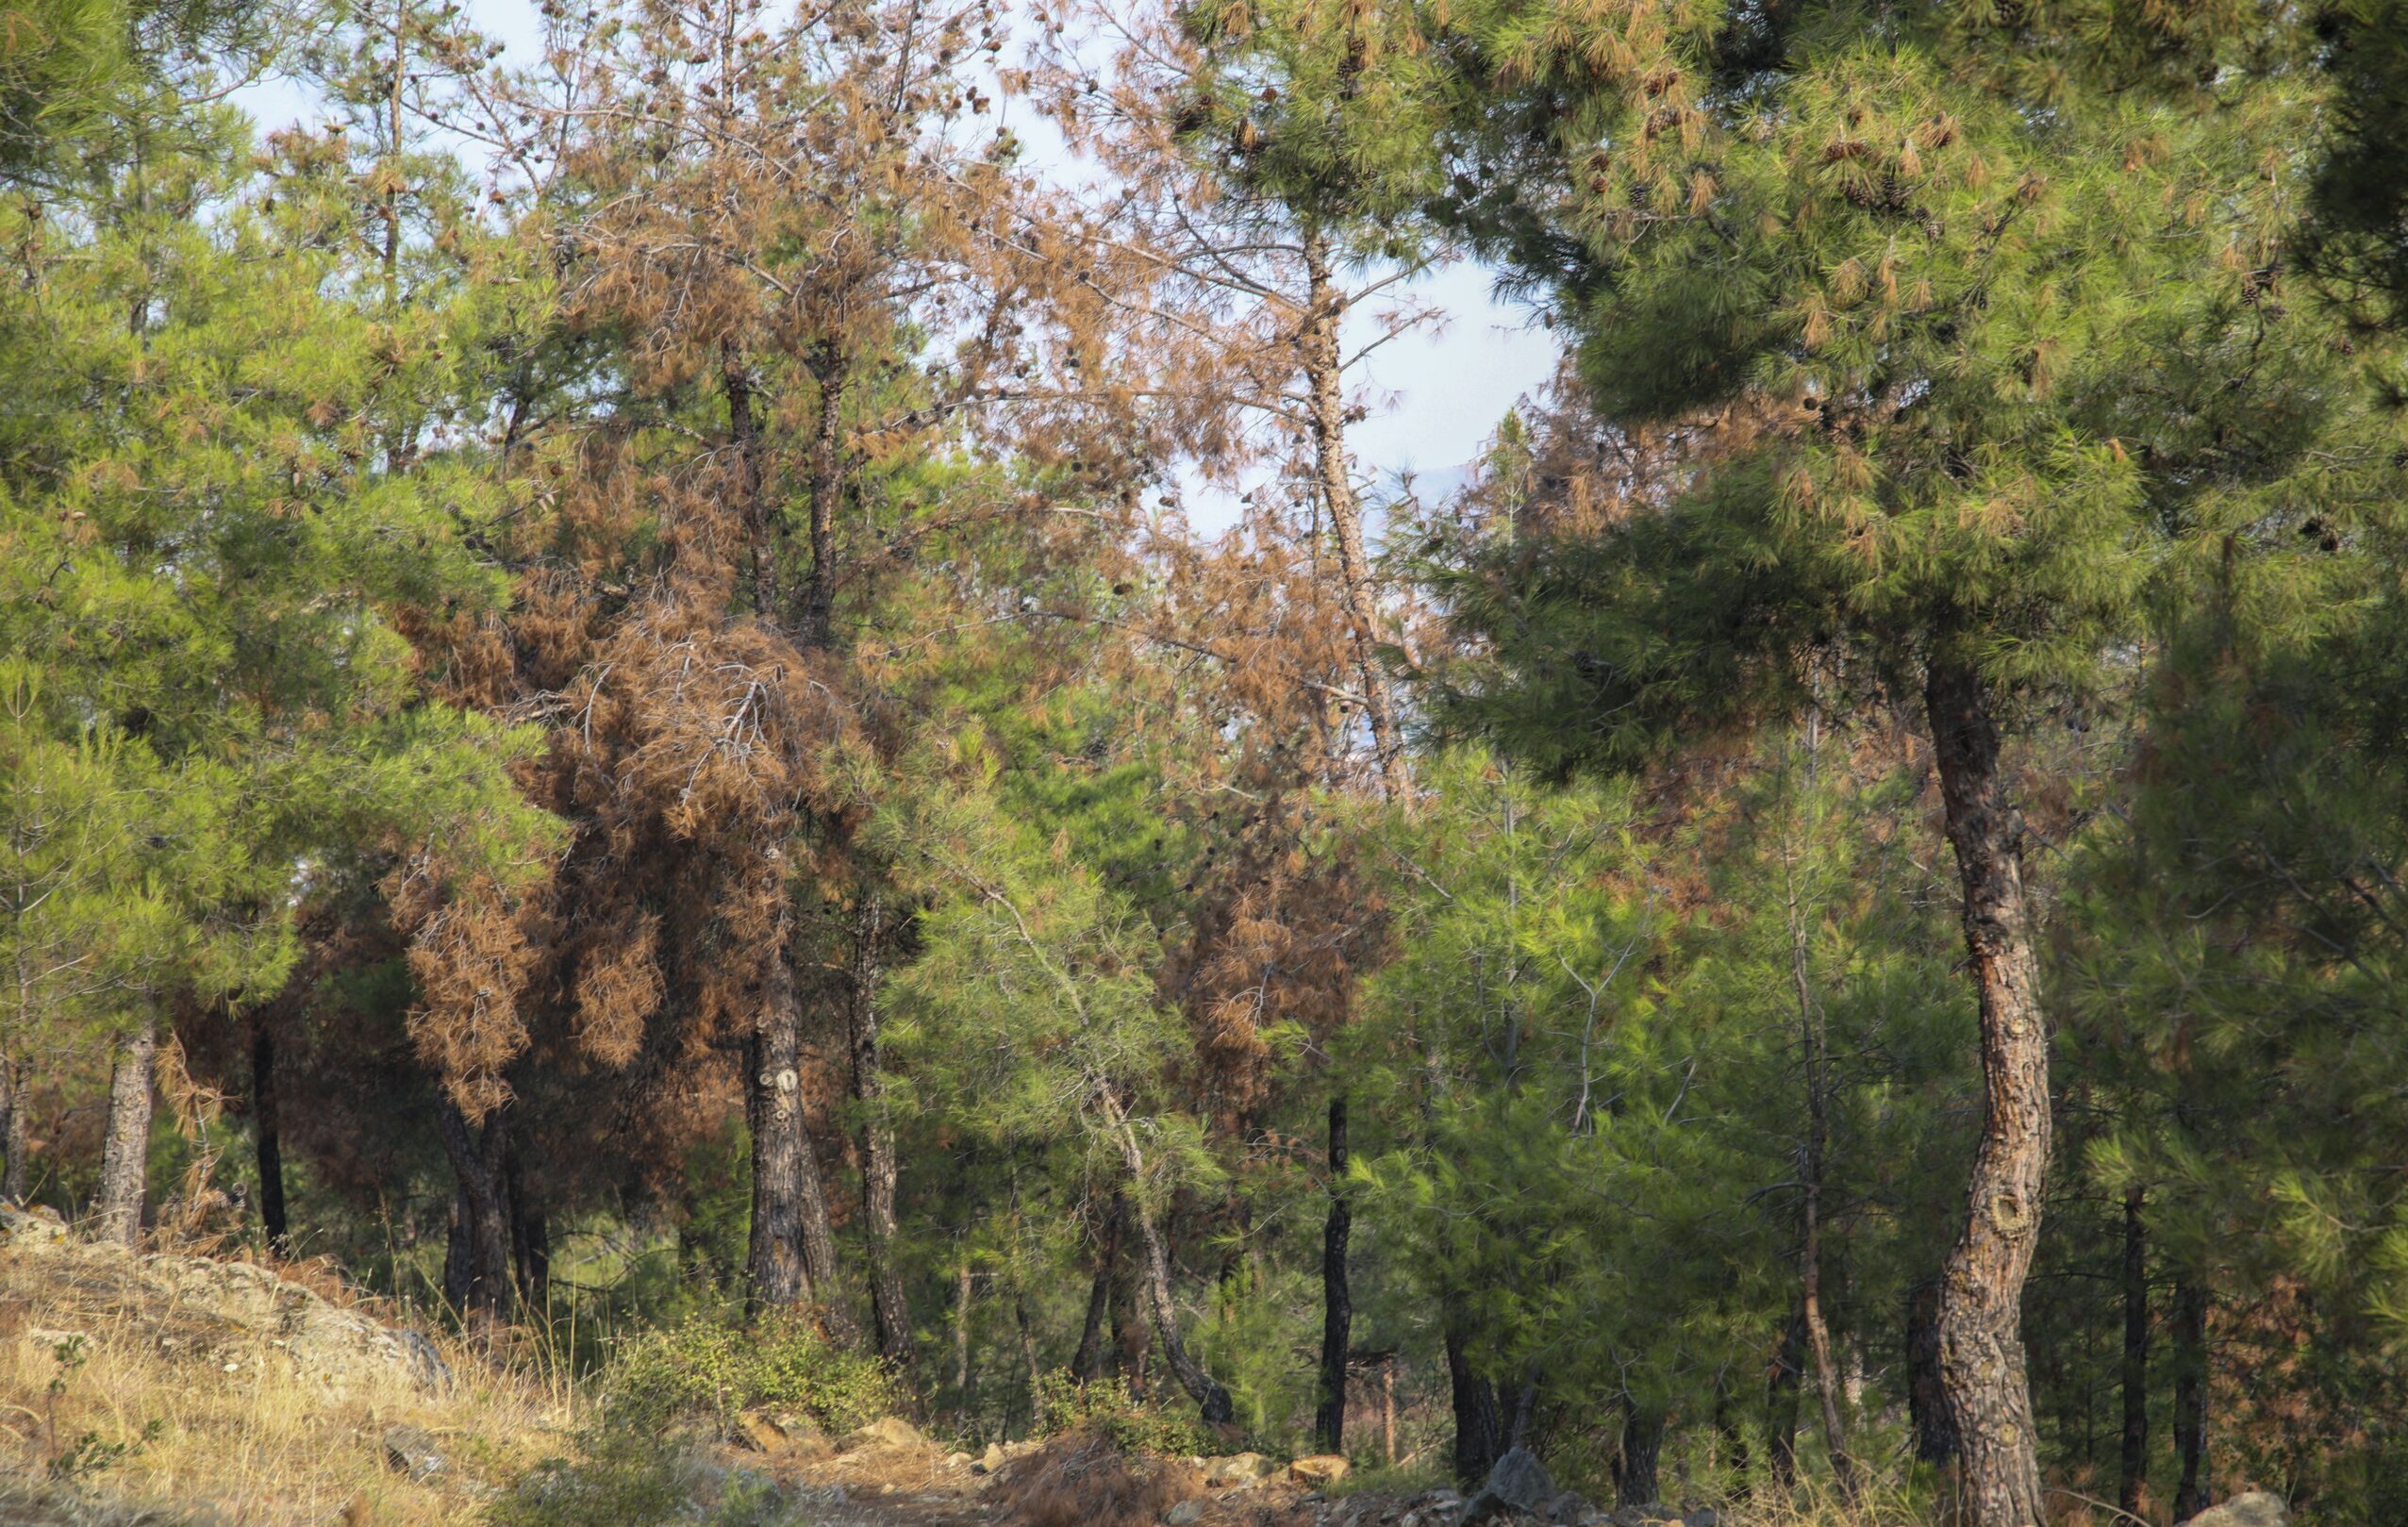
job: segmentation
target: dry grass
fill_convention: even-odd
[[[1131,1454],[1107,1438],[1088,1432],[1072,1432],[1050,1441],[1042,1450],[1006,1465],[990,1493],[1007,1519],[1036,1527],[1150,1527],[1171,1505],[1204,1493],[1202,1474],[1181,1461]]]
[[[206,1343],[178,1338],[177,1311],[134,1306],[103,1309],[49,1257],[0,1256],[0,1471],[48,1482],[61,1459],[81,1460],[66,1488],[39,1482],[1,1504],[39,1521],[224,1520],[269,1527],[341,1522],[348,1527],[452,1527],[475,1511],[485,1486],[511,1476],[551,1450],[572,1419],[569,1386],[496,1369],[455,1344],[438,1346],[454,1377],[440,1392],[424,1388],[403,1368],[369,1364],[333,1383],[299,1372],[274,1338],[261,1332],[215,1326]],[[449,1465],[440,1478],[421,1484],[388,1467],[382,1437],[395,1425],[418,1426],[433,1436]],[[58,1349],[73,1335],[85,1338],[64,1362]]]

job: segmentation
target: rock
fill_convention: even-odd
[[[1270,1460],[1255,1452],[1205,1458],[1203,1464],[1205,1486],[1218,1489],[1235,1486],[1251,1485],[1268,1476],[1274,1469]]]
[[[2288,1527],[2289,1516],[2285,1502],[2268,1492],[2251,1491],[2188,1518],[2183,1527]]]
[[[847,1452],[873,1448],[901,1449],[925,1449],[928,1445],[926,1439],[911,1422],[900,1417],[888,1416],[868,1424],[848,1435],[839,1445],[839,1451]]]
[[[1350,1459],[1338,1454],[1320,1454],[1295,1460],[1288,1466],[1287,1476],[1294,1483],[1317,1488],[1345,1478],[1351,1469]]]
[[[947,1454],[944,1462],[949,1469],[961,1469],[972,1466],[974,1461],[969,1453],[956,1451]]]
[[[1203,1518],[1205,1508],[1202,1501],[1190,1500],[1175,1503],[1167,1510],[1162,1519],[1167,1527],[1191,1527]]]
[[[999,1443],[990,1442],[976,1464],[972,1466],[974,1473],[990,1474],[1002,1469],[1010,1457]]]
[[[1547,1507],[1544,1514],[1550,1521],[1570,1527],[1577,1527],[1598,1514],[1596,1506],[1576,1493],[1568,1491],[1557,1496]]]
[[[826,1443],[818,1426],[807,1418],[782,1411],[772,1412],[756,1408],[741,1412],[736,1419],[736,1430],[740,1439],[757,1451],[768,1453],[785,1453],[798,1450],[823,1451]]]
[[[1542,1516],[1561,1493],[1545,1469],[1527,1448],[1516,1446],[1498,1460],[1481,1489],[1465,1504],[1455,1519],[1456,1527],[1471,1527],[1514,1513],[1534,1517]]]
[[[445,1473],[446,1462],[430,1434],[416,1426],[398,1425],[388,1428],[383,1434],[382,1442],[388,1467],[419,1483],[428,1483]]]
[[[1684,1519],[1662,1504],[1647,1504],[1618,1507],[1607,1519],[1616,1527],[1679,1527]]]
[[[20,1208],[0,1201],[0,1246],[11,1251],[39,1253],[62,1245],[68,1240],[68,1227],[57,1211],[44,1204]]]
[[[1681,1519],[1684,1527],[1721,1527],[1720,1513],[1713,1507],[1700,1506],[1687,1511]]]

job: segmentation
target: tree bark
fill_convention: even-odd
[[[112,1064],[109,1101],[94,1220],[96,1238],[134,1249],[139,1241],[145,1203],[148,1142],[153,1113],[153,1085],[158,1026],[156,1012],[146,1012],[134,1031],[119,1040]]]
[[[1918,1285],[1910,1294],[1906,1333],[1906,1358],[1908,1373],[1908,1405],[1917,1458],[1924,1462],[1941,1466],[1955,1457],[1958,1448],[1940,1369],[1938,1324],[1939,1285],[1934,1281]]]
[[[2179,1477],[2173,1503],[2173,1519],[2179,1523],[2206,1509],[2212,1501],[2205,1476],[2207,1377],[2208,1373],[2207,1323],[2208,1302],[2204,1286],[2195,1275],[2185,1275],[2176,1283],[2171,1325],[2173,1343],[2174,1389],[2172,1434],[2179,1465]]]
[[[1378,658],[1375,599],[1363,533],[1361,510],[1351,478],[1351,464],[1344,436],[1345,409],[1341,325],[1348,306],[1333,276],[1327,237],[1317,229],[1307,234],[1304,246],[1309,305],[1298,338],[1310,400],[1309,414],[1318,482],[1339,560],[1339,590],[1381,782],[1387,798],[1398,799],[1405,788],[1404,762],[1395,719],[1392,689]]]
[[[1110,1320],[1116,1373],[1123,1380],[1133,1400],[1142,1402],[1147,1398],[1149,1363],[1152,1352],[1151,1322],[1146,1312],[1146,1302],[1139,1288],[1143,1281],[1142,1255],[1132,1255],[1124,1241],[1114,1271]]]
[[[1443,1332],[1454,1428],[1454,1469],[1458,1480],[1470,1488],[1484,1483],[1503,1452],[1503,1420],[1493,1383],[1478,1372],[1470,1360],[1467,1337],[1452,1310]]]
[[[971,1326],[974,1283],[974,1271],[966,1247],[957,1245],[957,1271],[954,1326],[955,1387],[957,1407],[967,1413],[972,1377],[971,1355]]]
[[[844,483],[840,417],[849,381],[849,367],[837,343],[830,341],[819,345],[810,370],[820,389],[819,412],[807,458],[810,560],[798,620],[799,643],[807,650],[824,649],[833,642],[833,615],[837,572],[835,539],[836,512]]]
[[[855,917],[848,1008],[855,1097],[863,1113],[861,1147],[863,1203],[875,1339],[879,1355],[905,1379],[906,1389],[916,1364],[912,1324],[897,1253],[899,1235],[896,1203],[898,1176],[894,1134],[884,1095],[878,1017],[875,1004],[888,935],[882,899],[873,891],[860,896]]]
[[[527,1186],[523,1152],[512,1148],[507,1154],[504,1172],[509,1209],[509,1231],[518,1296],[523,1307],[541,1317],[549,1317],[549,1252],[548,1222],[538,1200]]]
[[[1144,1253],[1147,1289],[1159,1347],[1171,1374],[1199,1407],[1200,1419],[1208,1425],[1225,1424],[1234,1420],[1234,1403],[1228,1391],[1190,1354],[1178,1330],[1167,1249],[1160,1230],[1134,1195],[1131,1202]],[[1127,1141],[1126,1150],[1134,1159],[1136,1149],[1133,1137]]]
[[[1102,1243],[1098,1251],[1081,1337],[1073,1357],[1071,1374],[1081,1385],[1094,1381],[1102,1372],[1104,1347],[1126,1209],[1124,1195],[1115,1192],[1105,1217]]]
[[[767,499],[752,377],[747,367],[731,343],[722,343],[722,384],[729,415],[729,441],[736,462],[734,490],[749,553],[751,591],[756,617],[766,622],[780,620],[776,524]]]
[[[2147,1235],[2144,1190],[2133,1186],[2124,1194],[2122,1284],[2124,1325],[2120,1379],[2122,1409],[2118,1507],[2127,1514],[2138,1517],[2147,1478],[2149,1421],[2147,1378],[2151,1330],[2147,1279]]]
[[[2021,1297],[2037,1237],[2051,1133],[2047,1030],[2039,1003],[2030,912],[2020,876],[2021,819],[2008,796],[1997,725],[1979,674],[1957,661],[1935,656],[1927,669],[1926,702],[1950,838],[1961,871],[1963,925],[1978,994],[1986,1112],[1969,1185],[1968,1220],[1945,1264],[1940,1308],[1941,1369],[1961,1448],[1968,1527],[2041,1527],[2045,1517],[2020,1322]]]
[[[475,1252],[472,1229],[473,1213],[464,1188],[456,1184],[447,1221],[445,1254],[441,1275],[441,1293],[446,1306],[457,1313],[466,1311],[474,1277]]]
[[[1654,1504],[1660,1499],[1659,1464],[1666,1419],[1662,1411],[1627,1400],[1620,1443],[1614,1470],[1618,1509],[1629,1509]]]
[[[1785,1490],[1795,1486],[1797,1478],[1796,1455],[1800,1382],[1805,1356],[1806,1337],[1803,1316],[1793,1310],[1769,1369],[1767,1383],[1767,1426],[1769,1467],[1776,1486]]]
[[[805,1129],[801,1080],[801,1017],[782,937],[769,957],[770,969],[760,1020],[746,1047],[747,1121],[751,1139],[752,1193],[747,1261],[747,1313],[809,1304],[815,1290],[803,1253],[804,1176],[815,1168]]]
[[[5,1166],[0,1166],[0,1199],[16,1205],[24,1203],[29,1182],[29,1101],[26,1095],[25,1068],[13,1058],[0,1054],[0,1152],[5,1152]]]
[[[1329,1208],[1324,1229],[1322,1266],[1324,1315],[1320,1366],[1320,1398],[1316,1420],[1320,1444],[1325,1452],[1343,1453],[1352,1307],[1347,1267],[1351,1221],[1351,1203],[1343,1185],[1348,1166],[1347,1103],[1343,1091],[1333,1095],[1328,1109]]]
[[[460,1190],[466,1234],[465,1275],[457,1306],[463,1320],[488,1326],[507,1320],[513,1296],[507,1162],[510,1123],[507,1104],[489,1115],[476,1134],[449,1092],[439,1087],[437,1112],[438,1130]]]
[[[276,1257],[289,1257],[291,1250],[280,1143],[274,1035],[265,1013],[254,1018],[252,1052],[252,1109],[259,1195],[259,1215],[269,1252]]]

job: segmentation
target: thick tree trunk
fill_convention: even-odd
[[[460,1277],[456,1308],[466,1321],[488,1326],[507,1320],[513,1295],[507,1161],[510,1126],[507,1104],[488,1117],[476,1134],[448,1091],[438,1088],[437,1127],[459,1188],[465,1235],[464,1276]]]
[[[1614,1470],[1618,1509],[1632,1509],[1653,1504],[1660,1499],[1659,1464],[1666,1419],[1662,1411],[1627,1401],[1619,1448]]]
[[[1376,762],[1386,794],[1398,799],[1405,788],[1404,761],[1395,718],[1392,688],[1377,656],[1376,604],[1363,532],[1361,509],[1351,479],[1351,464],[1344,435],[1345,407],[1341,328],[1347,304],[1333,276],[1327,238],[1317,230],[1307,235],[1304,247],[1308,285],[1308,310],[1300,332],[1300,346],[1310,400],[1310,423],[1318,481],[1339,560],[1339,591]]]
[[[155,1013],[146,1013],[136,1029],[119,1041],[112,1064],[108,1111],[94,1218],[95,1237],[133,1249],[139,1242],[145,1203],[148,1140],[153,1113],[153,1088],[158,1021]]]
[[[2124,1327],[2120,1378],[2122,1409],[2118,1505],[2123,1512],[2138,1517],[2147,1478],[2149,1422],[2147,1378],[2151,1329],[2147,1279],[2147,1234],[2143,1190],[2135,1186],[2125,1192],[2122,1280]]]
[[[1917,1458],[1932,1465],[1945,1464],[1956,1456],[1958,1446],[1941,1375],[1938,1325],[1939,1286],[1935,1281],[1918,1285],[1909,1296],[1906,1336],[1909,1414]]]
[[[900,1238],[896,1203],[898,1176],[894,1133],[885,1102],[876,999],[888,934],[882,899],[872,891],[861,895],[855,911],[848,1008],[855,1097],[863,1113],[861,1147],[863,1204],[877,1353],[909,1383],[915,1361],[913,1332],[898,1255]]]
[[[1329,1453],[1343,1453],[1352,1307],[1347,1267],[1351,1221],[1351,1203],[1343,1183],[1348,1167],[1347,1102],[1342,1091],[1333,1096],[1328,1110],[1329,1207],[1324,1231],[1322,1263],[1324,1319],[1320,1368],[1320,1396],[1316,1423],[1320,1447]]]
[[[25,1088],[26,1073],[22,1064],[11,1057],[0,1056],[0,1152],[5,1152],[5,1165],[0,1167],[0,1199],[13,1204],[23,1204],[29,1184],[29,1101]]]
[[[1468,1341],[1452,1310],[1443,1332],[1454,1429],[1454,1469],[1457,1479],[1470,1488],[1485,1481],[1503,1451],[1503,1424],[1495,1387],[1486,1376],[1479,1373],[1470,1360]]]
[[[836,342],[821,344],[811,371],[820,388],[819,412],[808,455],[809,541],[810,560],[799,613],[798,639],[805,649],[824,649],[833,641],[833,615],[837,576],[835,536],[836,516],[844,483],[840,418],[849,381],[849,369]]]
[[[281,1160],[274,1036],[266,1014],[254,1019],[252,1052],[252,1109],[259,1195],[259,1215],[269,1252],[277,1257],[289,1256],[291,1251],[285,1188]]]
[[[1071,1374],[1081,1385],[1094,1381],[1102,1372],[1104,1340],[1126,1210],[1124,1195],[1115,1193],[1104,1220],[1103,1238],[1097,1254],[1081,1337],[1073,1356]]]
[[[2204,1286],[2195,1275],[2186,1275],[2176,1283],[2171,1323],[2174,1378],[2172,1434],[2179,1465],[2179,1476],[2173,1504],[2173,1519],[2179,1523],[2206,1509],[2211,1502],[2205,1473],[2207,1378],[2208,1374],[2207,1322],[2208,1302]]]
[[[1793,1310],[1769,1369],[1767,1384],[1767,1426],[1769,1467],[1775,1485],[1785,1490],[1794,1486],[1797,1479],[1796,1454],[1800,1386],[1806,1347],[1805,1322],[1802,1314]]]
[[[1986,1113],[1971,1176],[1966,1224],[1945,1265],[1940,1309],[1941,1367],[1961,1447],[1968,1527],[2041,1527],[2045,1515],[2020,1323],[2022,1293],[2037,1237],[2051,1133],[2047,1030],[2039,1004],[2031,917],[2020,877],[2021,820],[2008,797],[1997,726],[1979,675],[1954,661],[1935,657],[1927,672],[1926,700],[1950,838],[1957,858],[1963,895],[1962,921],[1978,993]]]
[[[801,1017],[783,947],[770,954],[771,974],[758,1024],[746,1045],[747,1120],[751,1142],[752,1192],[747,1260],[747,1309],[751,1314],[810,1303],[814,1289],[803,1254],[804,1175],[815,1168],[805,1129],[801,1080]]]

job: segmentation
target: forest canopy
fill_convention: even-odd
[[[94,1240],[312,1264],[490,1349],[629,1353],[669,1406],[692,1334],[805,1332],[828,1415],[884,1402],[971,1442],[1103,1423],[1171,1452],[1345,1453],[1376,1477],[1483,1483],[1514,1452],[1624,1510],[1711,1501],[1733,1521],[2180,1522],[2251,1488],[2318,1524],[2408,1519],[2408,9],[2393,2],[1627,0],[544,0],[535,49],[506,49],[476,7],[425,0],[25,0],[0,23],[0,1200],[51,1205]],[[1471,264],[1558,353],[1536,392],[1446,400],[1495,428],[1465,472],[1416,479],[1367,456],[1368,355],[1439,322],[1424,275]],[[244,85],[274,75],[305,92],[307,121],[253,122]]]

